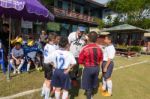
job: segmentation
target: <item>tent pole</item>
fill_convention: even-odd
[[[10,63],[10,54],[9,56],[10,52],[11,48],[10,47],[11,37],[12,27],[11,26],[12,20],[10,16],[9,21],[9,43],[8,56],[8,60],[7,73],[7,81],[10,81],[10,65],[9,67]]]

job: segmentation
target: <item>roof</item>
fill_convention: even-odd
[[[104,29],[103,31],[108,32],[124,32],[126,33],[129,32],[127,33],[132,32],[136,32],[143,33],[147,32],[147,31],[141,28],[137,27],[127,24],[122,24],[124,25],[120,25],[109,28]]]
[[[101,3],[96,1],[97,0],[86,0],[86,1],[97,5],[98,6],[105,7],[105,5]]]

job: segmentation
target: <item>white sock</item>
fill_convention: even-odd
[[[30,69],[30,64],[27,64],[27,71],[31,70]]]
[[[103,76],[102,83],[102,87],[105,91],[106,89],[106,81]]]
[[[43,83],[42,92],[41,91],[41,96],[44,96],[45,94],[45,89],[46,85],[47,84]]]
[[[68,91],[63,91],[62,99],[69,99],[68,96]]]
[[[43,99],[49,99],[50,92],[50,88],[46,87],[45,88],[45,98]]]
[[[107,82],[106,80],[108,91],[109,94],[112,94],[112,80],[108,80]]]
[[[10,63],[11,65],[14,70],[15,73],[16,70],[16,66],[14,65],[12,60],[10,60]]]
[[[56,91],[55,92],[55,99],[60,99],[60,92]]]
[[[22,60],[18,68],[18,71],[20,71],[24,63],[24,61]]]

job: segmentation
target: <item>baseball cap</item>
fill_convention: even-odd
[[[81,26],[78,27],[79,31],[84,32],[85,32],[85,28]]]

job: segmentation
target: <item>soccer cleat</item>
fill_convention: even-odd
[[[15,75],[16,74],[16,70],[14,70],[13,74]]]
[[[18,70],[18,74],[21,74],[20,70],[19,72]]]
[[[100,92],[105,92],[105,91],[102,86],[102,84],[99,89],[100,89]]]
[[[102,96],[107,97],[109,97],[113,95],[107,92],[103,92],[102,94]]]

